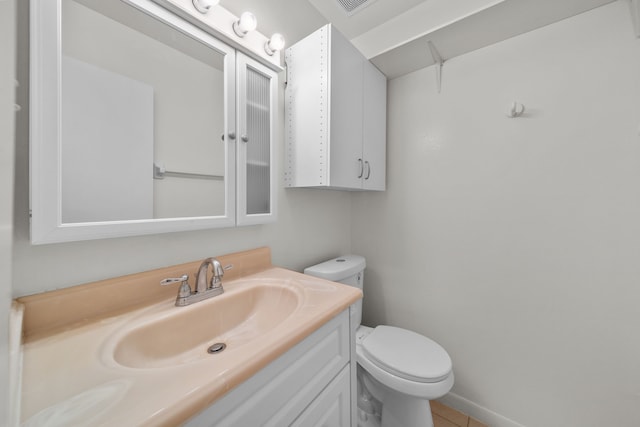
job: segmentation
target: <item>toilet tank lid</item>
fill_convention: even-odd
[[[333,281],[339,281],[349,277],[359,272],[364,270],[366,266],[366,262],[364,257],[357,255],[345,255],[321,263],[313,266],[307,267],[304,271],[305,274],[311,275]]]

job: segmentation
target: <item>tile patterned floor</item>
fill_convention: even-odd
[[[436,401],[430,401],[434,423],[434,427],[490,427],[487,425],[482,423],[475,419],[470,417],[467,415],[442,404]]]

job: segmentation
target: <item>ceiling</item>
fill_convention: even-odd
[[[426,1],[424,0],[365,0],[361,7],[357,8],[352,15],[349,15],[341,5],[338,0],[306,0],[310,3],[330,22],[343,34],[349,39],[352,39],[371,30],[376,27]]]
[[[578,14],[616,0],[368,0],[350,16],[336,0],[221,0],[221,5],[237,15],[248,9],[257,15],[259,22],[259,30],[267,35],[277,31],[283,33],[289,46],[329,22],[342,33],[390,79],[433,64],[433,57],[429,52],[428,41],[434,46],[444,61],[448,59]]]

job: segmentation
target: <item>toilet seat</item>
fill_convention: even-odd
[[[452,362],[446,351],[434,341],[415,332],[391,326],[382,325],[376,327],[363,341],[361,345],[364,354],[369,360],[382,369],[398,377],[411,381],[423,383],[433,383],[443,381],[452,371]]]
[[[401,329],[387,326],[379,326],[374,329],[364,326],[359,326],[356,332],[356,354],[358,364],[373,378],[387,387],[398,392],[419,398],[430,400],[439,398],[449,392],[454,382],[454,376],[450,359],[445,350],[433,341],[428,340],[441,348],[434,353],[447,355],[442,358],[449,361],[449,371],[435,375],[441,379],[435,382],[430,374],[415,374],[416,371],[411,372],[415,378],[424,375],[423,381],[416,381],[405,378],[392,372],[383,364],[379,354],[376,355],[377,341],[383,342],[382,337],[391,331],[385,331],[386,328]],[[368,345],[369,349],[368,354],[364,350],[365,344],[378,328],[382,328],[382,334],[376,334],[380,339],[375,339]],[[402,352],[407,353],[412,349],[403,346]],[[404,373],[405,369],[396,369],[396,372]],[[371,353],[379,358],[369,357]],[[432,382],[424,382],[424,378],[429,380]],[[423,336],[415,334],[422,338],[429,339]]]

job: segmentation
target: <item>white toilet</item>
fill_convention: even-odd
[[[433,427],[433,423],[429,401],[443,396],[450,390],[454,382],[451,359],[447,353],[440,345],[426,337],[405,329],[383,325],[372,328],[360,325],[362,314],[362,299],[356,303],[354,321],[359,325],[356,332],[356,350],[358,366],[358,427]],[[364,257],[353,255],[340,257],[306,268],[303,273],[357,287],[362,289],[364,272],[366,265]]]

